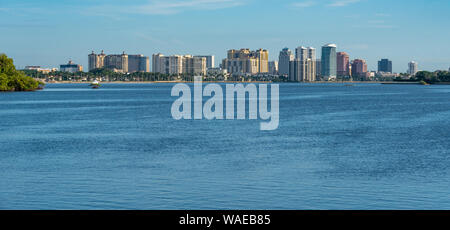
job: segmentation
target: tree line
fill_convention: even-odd
[[[425,71],[421,71],[412,76],[409,80],[395,79],[398,81],[405,81],[424,82],[429,84],[442,83],[446,83],[450,82],[450,72],[448,71],[437,71],[433,72]]]
[[[448,71],[434,71],[436,72],[420,71],[422,72],[418,72],[413,78],[415,78],[416,81],[423,81],[430,84],[444,82],[450,82],[450,72]]]
[[[14,67],[13,59],[9,58],[4,54],[0,54],[0,91],[33,91],[42,88],[45,84],[28,76],[24,72],[16,70],[15,65]]]
[[[173,75],[158,73],[145,72],[125,73],[115,72],[109,69],[103,68],[95,69],[88,72],[77,72],[75,73],[56,71],[45,73],[35,70],[21,70],[31,77],[48,81],[91,81],[98,80],[114,82],[115,81],[131,81],[144,82],[167,81],[183,81],[190,82],[194,81],[194,74],[187,74]],[[275,77],[272,75],[263,75],[259,76],[229,76],[227,80],[230,81],[246,81],[250,80],[255,81],[272,81],[276,82],[287,81],[283,78],[279,77]],[[221,74],[217,75],[204,77],[204,81],[216,81],[224,80],[225,76]]]

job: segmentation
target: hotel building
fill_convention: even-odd
[[[70,61],[66,64],[60,65],[60,71],[63,72],[67,72],[74,73],[81,72],[83,71],[83,67],[81,65],[75,64],[71,61]]]
[[[152,72],[172,75],[189,74],[196,75],[200,75],[204,76],[207,72],[207,58],[198,56],[186,55],[183,56],[179,55],[165,56],[162,54],[154,54],[152,57]]]
[[[222,61],[222,68],[226,69],[228,73],[233,74],[248,74],[269,73],[269,66],[268,62],[269,54],[267,50],[260,49],[255,51],[250,51],[250,49],[246,49],[236,50],[228,50],[227,58]]]

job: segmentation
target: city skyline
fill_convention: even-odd
[[[32,1],[27,0],[19,2],[8,0],[2,0],[0,18],[3,22],[0,26],[4,32],[0,40],[5,45],[1,51],[14,58],[19,68],[29,65],[39,65],[45,67],[56,67],[70,60],[87,67],[86,53],[92,50],[104,50],[109,53],[141,53],[147,56],[157,53],[169,55],[189,53],[193,55],[214,55],[216,67],[226,56],[226,50],[235,47],[243,47],[255,50],[261,48],[269,50],[269,61],[278,61],[278,54],[285,47],[295,50],[299,45],[307,44],[318,49],[325,44],[334,43],[338,45],[337,51],[349,53],[351,59],[360,58],[366,60],[369,70],[377,70],[378,61],[385,58],[393,61],[393,72],[406,72],[409,63],[413,60],[419,63],[421,70],[447,70],[450,66],[450,49],[446,41],[450,34],[449,30],[443,30],[449,20],[447,12],[450,8],[450,2],[438,0],[430,1],[418,0],[412,4],[406,1],[366,0],[339,1],[327,0],[305,1],[270,1],[259,2],[252,0],[237,1],[231,0],[146,1],[142,0],[129,1],[126,6],[118,1],[90,1],[82,0],[77,2],[44,0]],[[312,19],[312,23],[302,23],[302,21]]]

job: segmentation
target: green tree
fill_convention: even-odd
[[[0,91],[31,91],[39,89],[42,83],[32,78],[27,76],[21,71],[17,71],[15,67],[11,58],[9,58],[4,54],[0,54]]]

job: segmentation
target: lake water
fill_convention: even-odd
[[[220,120],[178,121],[171,118],[171,105],[176,98],[169,96],[173,84],[107,84],[95,91],[86,84],[50,84],[42,92],[0,93],[0,209],[450,209],[450,86],[356,84],[352,87],[336,84],[280,84],[280,125],[277,131],[259,131],[259,121]]]

